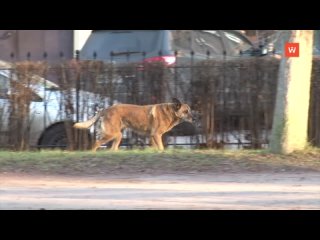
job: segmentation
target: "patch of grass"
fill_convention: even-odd
[[[20,152],[0,151],[0,172],[31,172],[61,174],[99,174],[110,173],[114,174],[147,172],[148,173],[193,172],[241,172],[245,171],[249,172],[270,171],[320,171],[320,149],[310,148],[305,150],[286,155],[276,154],[272,154],[265,150],[200,150],[178,149],[169,149],[163,152],[158,152],[152,149],[138,150],[121,150],[118,152],[111,152],[107,150],[101,150],[96,153],[88,151],[79,151],[75,152],[67,151],[52,151],[44,150],[36,152]]]

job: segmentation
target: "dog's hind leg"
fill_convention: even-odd
[[[117,151],[122,138],[122,133],[120,133],[122,132],[118,133],[114,139],[114,141],[112,145],[111,150],[116,151]]]
[[[110,135],[105,135],[104,137],[96,141],[92,149],[93,152],[97,152],[95,151],[103,144],[105,144],[114,139],[114,136]]]

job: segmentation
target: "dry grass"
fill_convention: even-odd
[[[114,153],[104,150],[99,151],[95,154],[90,152],[46,151],[34,152],[0,152],[0,173],[9,172],[18,172],[46,174],[90,175],[103,174],[120,174],[143,173],[156,174],[167,173],[210,172],[214,173],[219,172],[267,172],[320,171],[320,149],[311,148],[307,150],[286,155],[281,155],[271,154],[266,151],[256,150],[231,151],[213,150],[170,150],[160,153],[150,150],[124,150]]]

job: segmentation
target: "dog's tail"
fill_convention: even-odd
[[[75,123],[73,126],[74,128],[85,129],[90,128],[94,123],[98,121],[98,119],[102,116],[102,112],[104,111],[99,111],[95,116],[88,120],[87,121]]]

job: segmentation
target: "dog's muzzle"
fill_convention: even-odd
[[[188,122],[193,123],[193,116],[189,116],[186,120]]]

